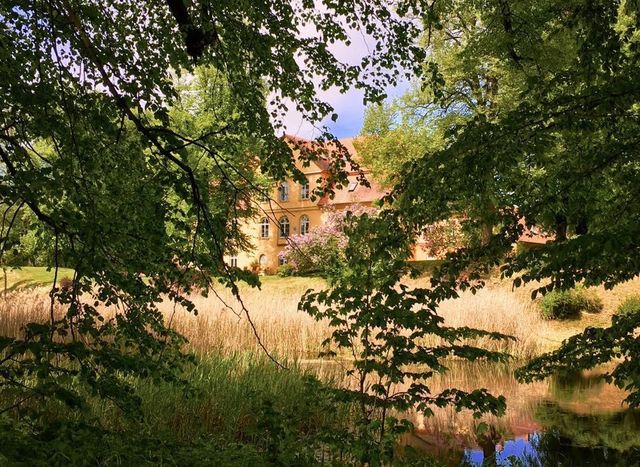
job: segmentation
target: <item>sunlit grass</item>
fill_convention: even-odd
[[[5,293],[5,284],[7,292],[30,287],[47,286],[53,283],[55,273],[55,269],[49,269],[45,267],[37,267],[25,266],[20,268],[8,267],[0,270],[0,292]],[[58,280],[65,278],[71,278],[73,274],[73,270],[68,268],[58,268]],[[6,285],[5,282],[5,272],[6,274]]]
[[[527,290],[512,292],[507,282],[495,281],[475,295],[467,292],[461,294],[460,298],[442,303],[438,312],[449,326],[465,326],[504,333],[516,337],[515,341],[491,341],[487,339],[474,340],[471,344],[507,352],[519,359],[527,358],[555,348],[566,338],[589,325],[606,325],[615,307],[625,296],[638,290],[640,281],[636,280],[619,286],[612,291],[598,290],[605,303],[605,311],[597,315],[584,314],[581,319],[565,323],[545,321],[540,319],[537,304],[531,300]],[[331,330],[325,321],[318,322],[297,309],[300,298],[308,288],[320,289],[327,286],[323,279],[294,277],[263,277],[260,290],[244,286],[240,289],[242,301],[252,320],[261,341],[270,352],[286,359],[315,359],[321,350],[321,342],[330,335]],[[191,297],[198,310],[197,315],[166,302],[159,305],[170,325],[189,339],[188,348],[200,355],[215,354],[229,354],[239,351],[262,351],[249,321],[240,304],[226,288],[221,287],[207,297],[196,295]],[[0,335],[18,335],[22,326],[31,321],[47,321],[49,314],[49,290],[41,288],[10,293],[5,300],[0,299]],[[19,272],[32,283],[49,278],[51,273],[41,268],[29,268]]]
[[[330,336],[331,330],[325,321],[317,322],[307,315],[297,310],[299,299],[308,288],[321,288],[327,285],[318,279],[290,278],[279,280],[268,278],[261,289],[241,289],[242,300],[264,345],[276,354],[290,358],[315,358],[321,350],[321,342]],[[527,358],[549,349],[552,344],[540,338],[551,325],[539,317],[534,304],[510,292],[503,287],[483,290],[476,294],[463,293],[459,299],[444,302],[438,311],[448,326],[465,326],[504,333],[515,337],[516,341],[492,341],[488,339],[473,340],[469,343],[500,351],[507,352],[518,358]],[[179,308],[175,310],[168,303],[162,307],[166,315],[172,318],[172,325],[189,339],[190,348],[199,353],[216,352],[231,352],[239,350],[260,350],[250,324],[238,301],[227,290],[219,290],[218,294],[224,303],[211,294],[208,298],[192,297],[198,311],[197,317]],[[427,343],[436,344],[436,340],[427,340]]]

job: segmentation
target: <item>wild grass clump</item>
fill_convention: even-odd
[[[322,404],[328,401],[323,396],[324,388],[335,384],[329,377],[322,385],[312,372],[293,364],[286,370],[279,369],[263,355],[245,352],[222,356],[209,355],[201,359],[182,376],[192,387],[187,395],[172,383],[158,384],[148,380],[136,381],[136,389],[142,400],[148,429],[153,432],[169,431],[180,440],[187,440],[213,433],[260,446],[263,442],[265,422],[259,418],[269,412],[286,421],[290,431],[311,435],[321,428],[340,420],[348,419],[346,412],[340,412],[339,407],[329,411]]]
[[[516,337],[515,341],[497,341],[490,339],[478,339],[470,344],[485,346],[491,350],[505,351],[518,358],[528,358],[547,350],[540,337],[548,325],[537,314],[533,306],[506,289],[485,289],[476,294],[462,293],[460,298],[443,302],[438,310],[448,326],[464,326],[507,334]],[[263,342],[270,351],[287,358],[298,359],[316,358],[321,350],[321,343],[332,333],[327,320],[317,321],[297,309],[300,297],[307,288],[301,280],[283,288],[266,286],[263,290],[247,289],[242,291],[242,299]],[[189,339],[189,348],[199,354],[205,354],[209,352],[230,353],[237,351],[260,351],[253,331],[245,315],[240,312],[240,304],[224,290],[220,294],[229,308],[214,296],[192,298],[199,312],[197,316],[182,309],[175,310],[167,304],[161,307],[168,317],[173,316],[173,327]]]
[[[632,313],[640,312],[640,295],[635,294],[627,297],[617,308],[615,314],[623,316]]]
[[[170,303],[161,304],[161,309],[174,328],[188,339],[188,349],[203,357],[210,353],[219,354],[232,354],[239,351],[262,352],[251,324],[255,324],[255,331],[266,348],[272,353],[287,359],[316,359],[321,349],[321,343],[331,333],[327,321],[315,321],[311,316],[297,310],[299,299],[306,289],[302,284],[279,288],[266,286],[262,291],[248,288],[241,290],[242,301],[249,313],[251,323],[239,302],[226,290],[221,290],[207,297],[197,296],[190,297],[198,311],[197,315],[177,306],[176,310]]]
[[[299,299],[308,288],[319,289],[325,287],[325,282],[316,279],[286,278],[268,278],[261,289],[241,288],[241,296],[263,344],[273,353],[287,360],[316,359],[321,350],[321,343],[332,333],[327,320],[318,321],[298,310]],[[542,339],[549,325],[538,314],[534,305],[504,288],[483,289],[474,295],[468,292],[462,293],[459,298],[443,302],[438,310],[448,326],[464,326],[507,334],[516,337],[515,341],[478,340],[471,344],[485,346],[492,350],[506,351],[517,358],[527,358],[548,350]],[[160,303],[160,308],[170,326],[188,339],[187,349],[202,357],[209,355],[229,355],[239,352],[262,352],[250,323],[240,304],[227,290],[223,289],[204,297],[197,295],[191,297],[198,311],[197,315],[169,302]],[[6,299],[0,299],[0,335],[17,336],[27,322],[46,322],[49,318],[49,289],[42,288],[10,293]],[[106,317],[113,312],[102,307],[101,311]],[[57,316],[63,312],[57,304],[54,310]]]
[[[544,319],[551,320],[562,320],[579,318],[582,312],[593,313],[598,313],[602,311],[603,307],[603,303],[601,299],[594,290],[584,289],[582,287],[568,290],[554,290],[546,294],[540,302],[541,314]]]
[[[32,322],[36,322],[40,323],[45,322],[49,319],[50,307],[50,299],[45,289],[35,289],[33,290],[24,290],[3,294],[0,298],[0,336],[10,336],[14,337],[19,336],[25,324]],[[56,306],[53,310],[59,313],[61,312],[60,306]]]
[[[487,338],[473,339],[470,344],[491,350],[505,352],[517,359],[525,359],[539,354],[546,350],[547,346],[542,338],[548,326],[535,312],[531,304],[519,299],[516,295],[506,289],[483,289],[474,294],[467,292],[462,293],[459,298],[445,301],[439,307],[438,314],[444,318],[447,326],[461,327],[466,326],[492,332],[498,332],[512,336],[516,339],[499,341]]]

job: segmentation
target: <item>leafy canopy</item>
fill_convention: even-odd
[[[196,288],[210,289],[213,275],[237,294],[236,279],[257,283],[257,279],[224,263],[224,254],[242,247],[245,241],[236,226],[256,208],[252,201],[261,188],[253,176],[256,170],[274,179],[300,175],[293,164],[291,148],[280,138],[283,114],[292,105],[315,125],[334,110],[316,97],[316,84],[322,89],[360,87],[368,101],[381,100],[385,86],[398,80],[401,67],[410,71],[425,53],[411,42],[418,25],[406,17],[420,11],[413,1],[397,2],[395,15],[384,1],[293,2],[285,0],[267,0],[258,2],[158,0],[143,2],[4,0],[0,4],[0,201],[4,207],[0,252],[10,248],[13,213],[29,211],[52,240],[52,268],[64,264],[76,270],[71,287],[53,287],[50,323],[28,325],[24,335],[0,339],[0,382],[15,393],[8,407],[18,407],[35,398],[58,397],[73,406],[80,406],[83,390],[104,397],[131,413],[138,401],[127,382],[127,376],[151,376],[172,380],[185,359],[178,350],[183,340],[166,326],[156,304],[165,297],[193,310],[185,294]],[[349,29],[361,29],[379,45],[358,64],[341,63],[329,44],[349,44]],[[346,180],[342,170],[348,162],[338,155],[333,158],[331,181]],[[115,318],[105,321],[98,311],[100,304],[114,308]],[[56,301],[63,305],[64,315],[54,314]],[[312,150],[302,157],[317,157]],[[325,129],[322,139],[332,138]]]
[[[640,110],[639,60],[640,22],[637,0],[510,1],[498,0],[482,1],[452,0],[435,2],[429,16],[425,18],[425,43],[432,52],[424,65],[431,77],[419,102],[433,110],[428,124],[437,127],[427,135],[443,143],[406,164],[394,177],[398,182],[391,200],[414,230],[464,212],[469,226],[486,228],[484,241],[453,253],[434,279],[435,287],[481,287],[481,274],[500,264],[503,277],[514,277],[514,286],[542,280],[538,292],[570,288],[579,283],[609,287],[639,275],[640,205],[638,201]],[[616,319],[608,330],[589,330],[569,341],[558,352],[533,362],[519,374],[528,381],[577,362],[583,368],[621,357],[623,361],[611,375],[617,384],[632,391],[629,401],[637,406],[637,354],[631,351],[634,331],[640,323],[630,316]],[[527,226],[534,224],[554,239],[541,248],[515,251],[512,246]]]
[[[345,389],[335,390],[341,399],[354,402],[359,409],[358,434],[355,438],[361,456],[356,460],[362,463],[376,465],[392,462],[396,437],[411,428],[410,421],[393,419],[393,411],[415,410],[430,416],[435,407],[451,406],[457,410],[468,409],[477,417],[484,413],[504,414],[505,401],[503,396],[495,397],[484,388],[466,392],[452,387],[433,394],[427,381],[436,373],[447,372],[446,359],[454,357],[471,361],[479,360],[501,362],[508,361],[508,355],[468,345],[468,340],[480,337],[497,340],[508,339],[505,335],[465,327],[457,328],[447,326],[437,312],[438,305],[444,297],[435,290],[408,286],[402,282],[412,271],[408,264],[411,253],[411,239],[393,211],[385,210],[376,215],[347,213],[344,223],[344,231],[348,240],[345,246],[345,263],[328,290],[306,292],[298,307],[318,320],[327,320],[333,329],[330,337],[325,340],[323,356],[335,356],[345,352],[353,359],[346,374],[350,379]]]

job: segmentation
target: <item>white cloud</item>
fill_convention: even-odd
[[[325,125],[332,130],[335,136],[340,138],[357,135],[362,127],[365,108],[363,101],[363,92],[353,88],[345,93],[336,88],[323,91],[316,87],[317,94],[320,99],[330,104],[338,115],[338,119],[335,123],[328,117],[317,126]],[[375,42],[360,31],[351,30],[349,34],[352,43],[348,46],[343,43],[331,45],[330,50],[339,60],[349,64],[357,64],[375,48]],[[296,110],[294,105],[289,105],[289,110],[284,119],[284,123],[287,133],[306,138],[312,138],[319,135],[320,130],[304,119],[301,113]],[[409,88],[409,82],[403,81],[396,86],[385,89],[389,97],[399,96]],[[305,28],[300,35],[314,35],[314,31],[309,28]]]

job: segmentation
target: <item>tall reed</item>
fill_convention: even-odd
[[[205,297],[197,295],[191,297],[198,311],[197,315],[166,302],[160,304],[160,308],[171,326],[188,338],[188,349],[201,355],[214,354],[229,354],[239,351],[260,351],[256,335],[271,353],[287,359],[312,359],[317,357],[323,340],[330,335],[331,329],[326,321],[317,322],[309,316],[297,310],[298,301],[307,288],[307,281],[279,281],[270,280],[261,290],[246,288],[241,289],[242,302],[249,313],[250,322],[240,303],[225,288]],[[539,318],[533,304],[500,287],[480,291],[476,294],[462,293],[460,298],[443,302],[438,311],[448,326],[466,326],[504,333],[516,337],[515,341],[496,342],[487,339],[475,340],[472,344],[505,351],[517,358],[527,358],[549,349],[550,345],[543,338],[552,325]],[[24,324],[34,321],[43,322],[49,319],[50,305],[47,288],[13,292],[0,299],[0,335],[17,336]],[[311,285],[322,288],[323,282],[315,281]],[[55,313],[62,313],[60,306],[56,304]],[[103,308],[102,312],[107,316],[109,311]]]

